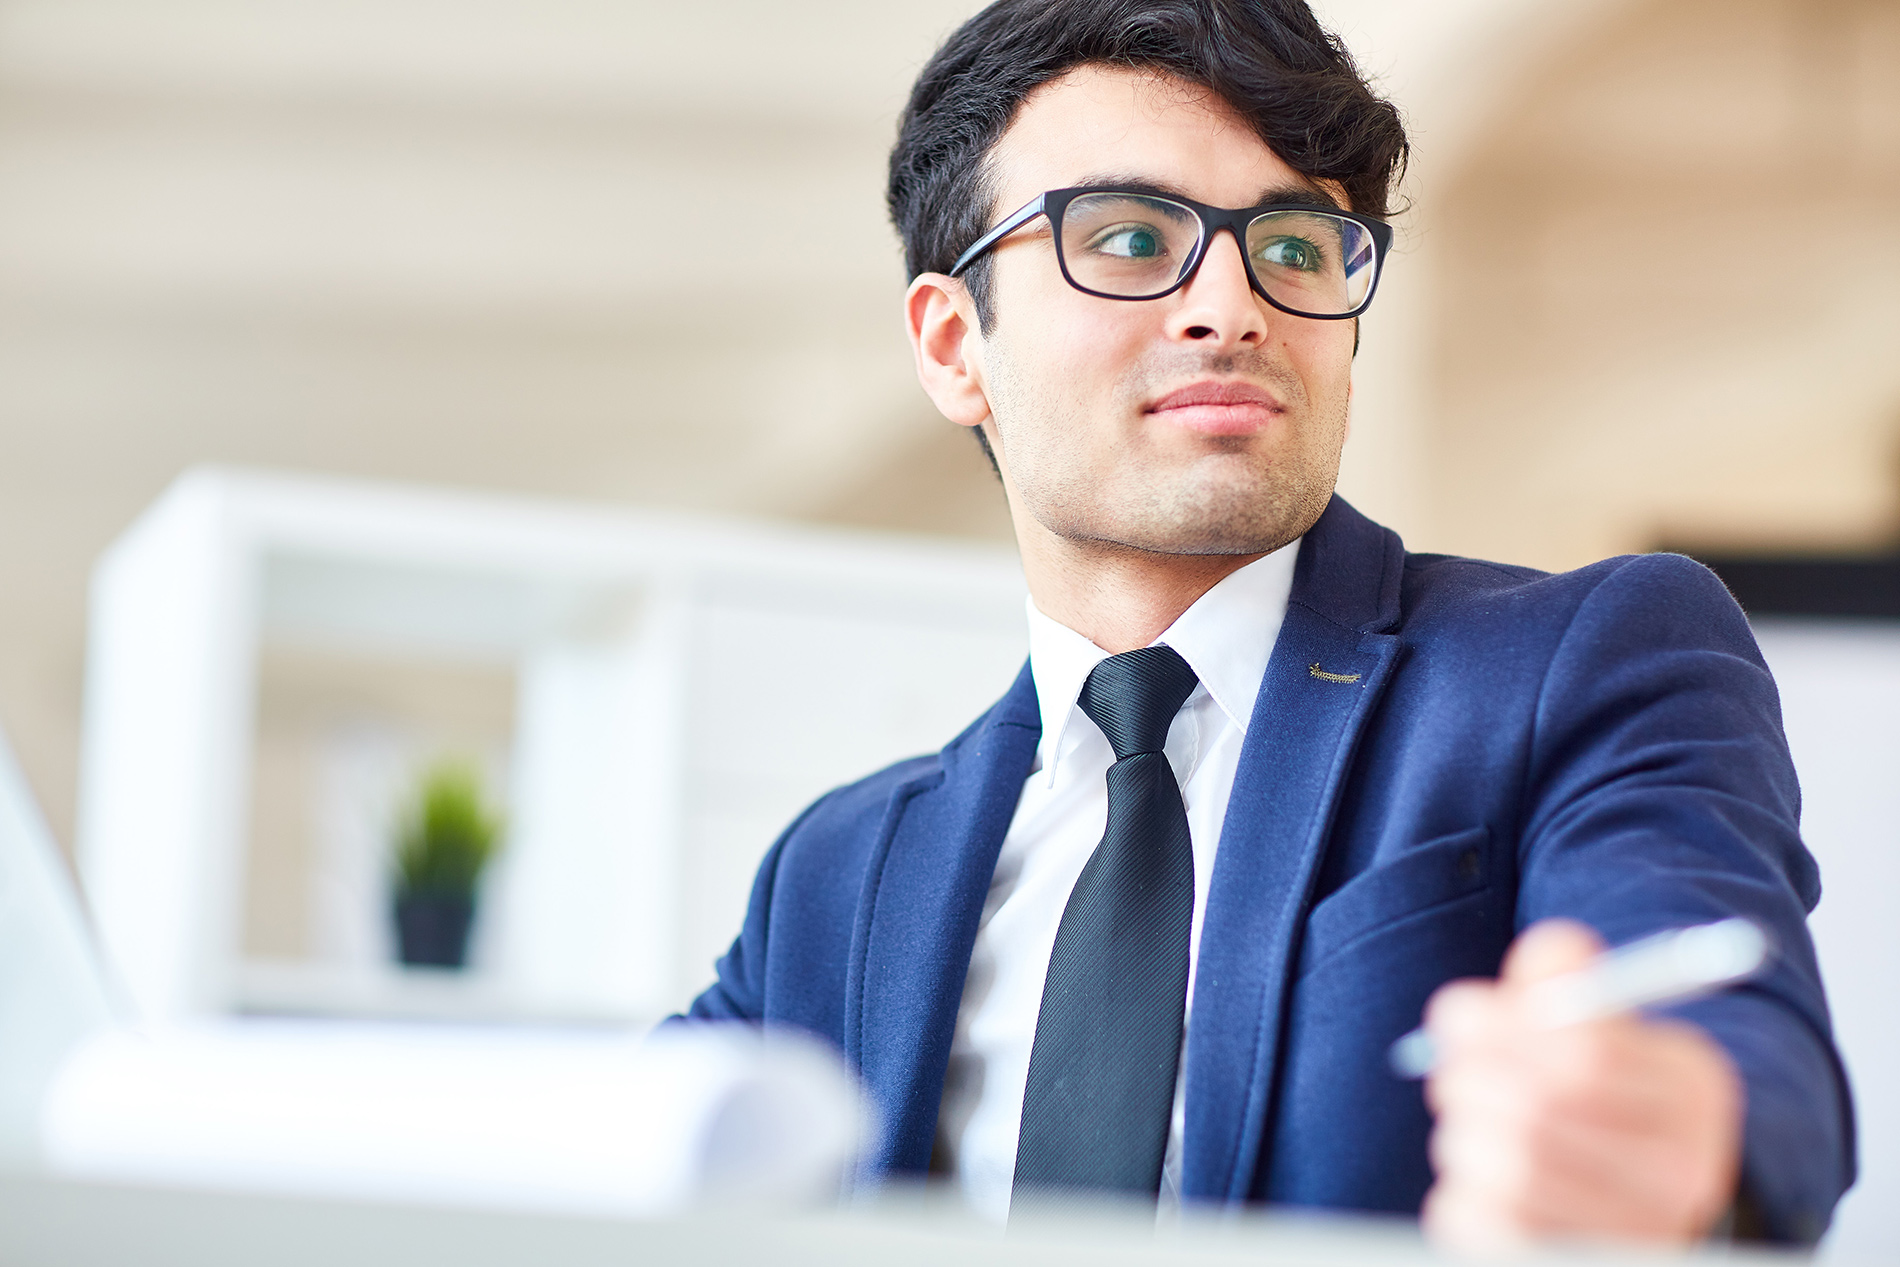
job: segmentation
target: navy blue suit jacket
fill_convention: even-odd
[[[1415,1213],[1431,1181],[1422,1090],[1387,1071],[1388,1044],[1417,1023],[1430,992],[1453,977],[1494,974],[1513,935],[1541,917],[1575,917],[1618,943],[1661,929],[1744,913],[1773,931],[1781,954],[1757,983],[1679,1010],[1724,1045],[1747,1083],[1744,1185],[1775,1239],[1814,1240],[1854,1172],[1851,1109],[1804,916],[1819,898],[1818,869],[1798,838],[1798,788],[1781,728],[1777,693],[1741,612],[1713,574],[1679,555],[1625,556],[1562,575],[1405,551],[1398,538],[1336,498],[1303,540],[1287,613],[1248,728],[1207,900],[1185,1064],[1184,1194],[1202,1200]],[[1028,667],[1000,701],[938,754],[903,762],[821,798],[798,818],[764,857],[743,929],[690,1015],[796,1025],[831,1040],[858,1070],[884,1121],[869,1167],[875,1175],[921,1174],[928,1168],[949,1048],[980,913],[1041,729]]]

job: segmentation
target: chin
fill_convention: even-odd
[[[1121,544],[1147,553],[1180,556],[1232,556],[1263,555],[1281,547],[1299,535],[1298,531],[1286,532],[1283,526],[1221,523],[1163,533],[1128,532]]]
[[[1244,555],[1269,553],[1306,533],[1331,498],[1332,480],[1241,481],[1220,480],[1174,489],[1173,496],[1153,500],[1123,527],[1128,545],[1155,553],[1186,555]]]
[[[1103,498],[1090,515],[1038,517],[1057,536],[1153,554],[1183,556],[1231,556],[1268,554],[1299,537],[1317,520],[1331,496],[1330,484],[1320,488],[1233,488],[1177,490],[1174,497],[1153,497],[1145,503]]]
[[[1088,477],[1077,469],[1065,469],[1058,480],[1030,480],[1014,486],[1032,517],[1046,530],[1063,539],[1163,555],[1235,556],[1268,554],[1303,535],[1319,517],[1331,498],[1338,471],[1337,456],[1306,453],[1262,461],[1262,455],[1206,455],[1198,462],[1171,468],[1159,462],[1132,463]]]

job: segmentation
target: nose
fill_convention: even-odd
[[[1167,318],[1167,333],[1171,339],[1199,344],[1211,352],[1261,346],[1267,339],[1267,325],[1262,303],[1252,289],[1240,242],[1231,229],[1221,228],[1208,244],[1196,271],[1176,296],[1176,305]]]

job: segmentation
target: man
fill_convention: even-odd
[[[955,33],[921,74],[892,159],[890,199],[913,277],[905,309],[922,385],[945,416],[981,436],[1007,492],[1030,589],[1031,662],[1002,700],[946,748],[828,794],[791,825],[763,862],[744,929],[692,1015],[794,1024],[829,1037],[852,1059],[884,1114],[870,1175],[942,1174],[996,1216],[1074,1189],[1154,1199],[1416,1212],[1442,1241],[1470,1246],[1580,1236],[1685,1244],[1727,1228],[1784,1241],[1813,1241],[1853,1173],[1850,1111],[1804,919],[1818,897],[1772,684],[1739,611],[1711,574],[1673,555],[1615,559],[1566,575],[1416,554],[1334,496],[1358,329],[1390,240],[1380,216],[1406,148],[1401,127],[1299,0],[1001,0]],[[1544,1028],[1529,987],[1644,934],[1740,914],[1772,931],[1779,956],[1755,983],[1662,1015]],[[1393,1075],[1385,1053],[1426,1012],[1440,1059],[1424,1087]]]

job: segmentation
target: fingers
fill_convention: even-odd
[[[1500,1061],[1451,1063],[1432,1089],[1440,1120],[1430,1145],[1433,1164],[1448,1195],[1492,1206],[1496,1218],[1524,1236],[1584,1236],[1676,1240],[1695,1237],[1719,1214],[1733,1190],[1734,1170],[1721,1160],[1739,1155],[1739,1140],[1725,1124],[1739,1123],[1739,1103],[1723,1070],[1675,1049],[1682,1035],[1650,1035],[1636,1022],[1602,1044],[1611,1054],[1588,1065],[1586,1075],[1552,1074],[1546,1065]]]
[[[1731,1199],[1738,1172],[1743,1105],[1740,1079],[1720,1047],[1694,1026],[1627,1015],[1552,1029],[1526,1004],[1533,985],[1588,965],[1603,948],[1599,938],[1581,925],[1551,920],[1526,931],[1512,948],[1498,981],[1456,981],[1434,994],[1425,1018],[1440,1060],[1424,1091],[1437,1120],[1430,1148],[1437,1180],[1423,1212],[1427,1232],[1442,1244],[1472,1250],[1508,1248],[1554,1237],[1687,1244],[1704,1233]]]
[[[1732,1186],[1715,1195],[1716,1189],[1691,1186],[1675,1148],[1614,1135],[1556,1128],[1517,1151],[1497,1148],[1498,1138],[1452,1134],[1433,1147],[1434,1164],[1441,1175],[1430,1195],[1445,1226],[1426,1225],[1429,1234],[1451,1247],[1473,1249],[1561,1240],[1688,1246],[1705,1234],[1732,1196]]]
[[[1602,940],[1592,929],[1576,921],[1550,918],[1532,925],[1515,939],[1503,962],[1500,980],[1506,985],[1523,986],[1587,967],[1605,948]]]
[[[1433,1097],[1453,1096],[1475,1104],[1487,1104],[1533,1086],[1541,1099],[1538,1111],[1568,1115],[1608,1128],[1635,1128],[1699,1108],[1683,1100],[1678,1085],[1693,1078],[1706,1059],[1701,1041],[1680,1025],[1621,1017],[1555,1030],[1521,1027],[1507,1004],[1498,997],[1481,1016],[1452,1015],[1457,1031],[1443,1041],[1444,1060],[1427,1088]]]

